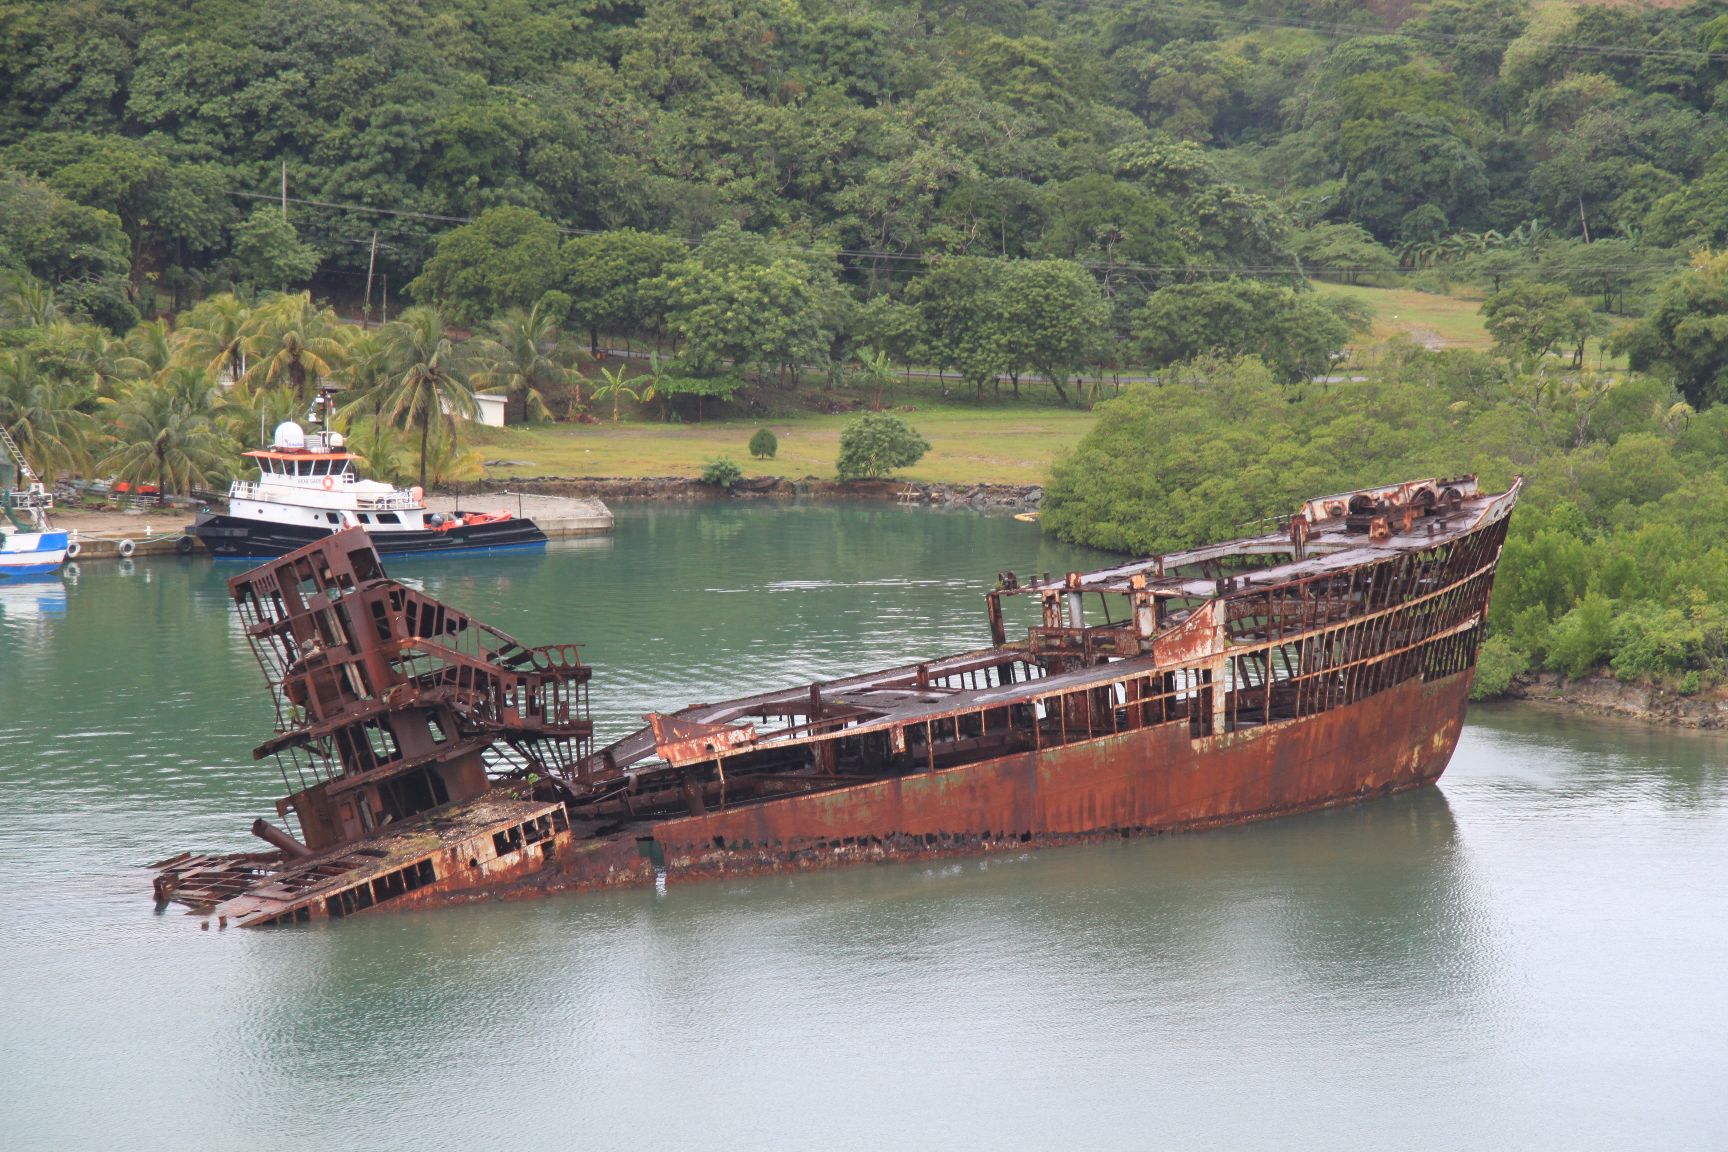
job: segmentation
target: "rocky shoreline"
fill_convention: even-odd
[[[726,489],[688,477],[667,477],[544,477],[485,481],[464,488],[464,494],[506,491],[555,496],[598,498],[604,500],[835,499],[851,499],[910,504],[1023,511],[1038,509],[1044,492],[1041,485],[969,484],[923,484],[893,479],[843,482],[815,477],[794,480],[783,477],[748,477]]]
[[[1539,673],[1516,680],[1504,698],[1569,708],[1588,713],[1674,727],[1701,729],[1728,729],[1728,699],[1707,695],[1683,696],[1663,688],[1623,683],[1605,675],[1571,680],[1554,673]]]

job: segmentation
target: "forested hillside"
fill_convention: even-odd
[[[0,254],[113,327],[226,282],[303,286],[342,300],[358,296],[378,229],[378,270],[399,287],[418,275],[451,222],[503,206],[522,208],[565,232],[638,229],[693,243],[730,221],[836,271],[855,295],[900,294],[941,255],[1077,260],[1090,266],[1128,332],[1134,307],[1163,285],[1224,274],[1340,274],[1454,263],[1501,281],[1532,264],[1615,310],[1700,243],[1719,242],[1728,228],[1728,173],[1715,97],[1728,72],[1728,20],[1716,3],[1653,9],[1472,0],[1377,4],[1128,2],[939,4],[755,0],[607,3],[594,0],[431,0],[415,4],[241,0],[93,0],[0,5]],[[285,165],[296,251],[256,213],[279,197]],[[509,292],[462,304],[495,306],[566,275],[544,266]]]
[[[1494,668],[1611,666],[1629,676],[1713,682],[1727,646],[1715,606],[1728,591],[1713,539],[1687,528],[1700,509],[1728,507],[1717,402],[1728,389],[1728,264],[1708,250],[1728,240],[1728,4],[1573,4],[1524,0],[907,3],[884,0],[420,0],[90,0],[0,3],[0,418],[45,471],[127,474],[177,491],[218,478],[260,423],[293,412],[319,377],[349,388],[343,419],[381,474],[455,480],[478,469],[456,420],[476,388],[509,392],[517,418],[618,416],[621,399],[657,396],[663,416],[702,418],[746,395],[853,384],[876,404],[900,368],[938,369],[965,382],[955,396],[978,405],[1093,404],[1127,370],[1165,373],[1101,409],[1096,432],[1054,476],[1049,526],[1068,537],[1119,548],[1149,548],[1227,530],[1316,489],[1414,469],[1532,475],[1496,606]],[[1490,356],[1395,347],[1338,378],[1338,357],[1369,320],[1359,289],[1311,292],[1314,280],[1471,294],[1495,343]],[[617,340],[649,344],[661,355],[641,372],[597,368],[592,356]],[[404,389],[436,367],[440,401]]]

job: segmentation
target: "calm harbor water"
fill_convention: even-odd
[[[270,723],[258,673],[228,610],[223,581],[237,569],[175,558],[121,566],[89,564],[68,582],[0,587],[0,1148],[584,1148],[1691,1148],[1721,1146],[1728,1072],[1728,740],[1513,707],[1477,709],[1439,789],[1259,826],[1022,855],[488,905],[266,932],[200,931],[197,918],[153,912],[145,863],[183,848],[250,848],[246,827],[282,789],[248,754]],[[1009,519],[861,506],[773,507],[621,508],[616,537],[513,560],[399,561],[392,570],[531,643],[584,641],[602,734],[623,732],[645,712],[982,643],[982,587],[1000,569],[1061,571],[1090,560]]]

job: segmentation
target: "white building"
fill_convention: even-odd
[[[476,393],[478,411],[478,423],[490,427],[505,427],[507,423],[507,413],[508,397],[502,394]],[[449,414],[448,405],[444,405],[444,413]]]

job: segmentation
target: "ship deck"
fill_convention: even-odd
[[[1090,572],[1019,582],[1011,578],[991,596],[1057,596],[1076,605],[1085,594],[1148,594],[1168,606],[1140,650],[1052,671],[1040,660],[1035,637],[840,678],[691,706],[663,716],[659,734],[651,724],[598,751],[587,766],[596,777],[624,778],[666,770],[665,759],[691,758],[694,753],[784,747],[926,725],[955,716],[1098,689],[1171,667],[1175,642],[1157,652],[1155,640],[1179,633],[1203,604],[1347,574],[1401,554],[1432,553],[1504,516],[1516,501],[1519,484],[1500,494],[1480,494],[1472,481],[1433,480],[1310,500],[1302,507],[1307,531],[1298,545],[1286,520],[1278,531],[1210,546],[1144,558]],[[1424,490],[1436,494],[1436,503],[1408,521],[1387,516],[1377,533],[1372,512],[1351,513],[1351,502],[1402,507]],[[806,722],[761,730],[726,727],[749,718],[806,717]],[[1132,626],[1120,618],[1093,627],[1103,632]],[[1005,683],[999,670],[1012,666],[1014,679]]]
[[[157,893],[241,926],[310,918],[347,904],[350,910],[381,905],[448,878],[441,860],[456,851],[503,834],[504,845],[492,845],[488,857],[497,858],[499,848],[513,844],[518,850],[540,839],[533,824],[543,819],[562,833],[567,827],[561,803],[517,799],[501,792],[489,792],[475,799],[436,808],[393,826],[386,826],[362,840],[297,859],[277,853],[181,856],[151,866],[172,877]],[[510,835],[526,826],[530,832]]]

